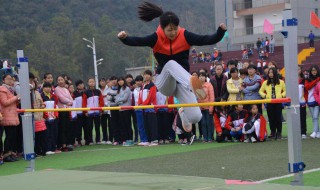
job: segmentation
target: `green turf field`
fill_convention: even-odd
[[[184,146],[177,144],[164,145],[155,147],[128,147],[105,145],[84,146],[76,149],[72,152],[64,153],[38,158],[36,160],[36,170],[42,171],[44,176],[49,175],[46,170],[51,169],[58,172],[61,171],[61,176],[72,174],[76,175],[84,173],[91,179],[90,175],[106,175],[126,176],[132,174],[145,178],[147,175],[152,181],[152,176],[157,177],[162,176],[179,176],[180,180],[185,181],[189,176],[198,180],[195,184],[204,179],[233,179],[249,181],[259,181],[288,174],[288,147],[287,140],[268,140],[267,142],[254,144],[236,143],[205,143],[197,142],[190,146]],[[320,164],[319,160],[320,154],[319,147],[320,139],[311,139],[309,138],[302,141],[303,151],[302,155],[303,160],[307,166],[305,170],[320,168]],[[27,161],[20,161],[12,163],[6,163],[0,166],[0,184],[7,179],[17,177],[28,179],[28,174],[22,174],[28,165]],[[313,172],[304,175],[304,181],[306,186],[320,187],[319,177],[320,172]],[[267,183],[286,184],[290,184],[291,177],[273,181]],[[308,133],[310,133],[312,125],[309,117],[308,120]],[[120,185],[121,180],[118,180],[116,186],[126,189],[124,184]],[[283,135],[287,134],[286,124],[284,124]],[[155,189],[165,189],[156,187],[151,187]],[[177,185],[172,189],[179,189]],[[40,173],[35,171],[35,176]],[[137,189],[145,189],[137,186]],[[110,185],[110,181],[106,184]],[[145,184],[147,188],[149,184]],[[222,182],[218,180],[217,183]]]

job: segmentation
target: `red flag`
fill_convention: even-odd
[[[320,28],[320,21],[317,15],[313,12],[311,12],[310,19],[310,24],[318,28]]]

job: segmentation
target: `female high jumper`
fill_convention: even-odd
[[[136,37],[130,36],[124,31],[118,32],[118,38],[125,44],[131,46],[146,46],[151,47],[158,64],[156,71],[156,75],[155,84],[158,90],[163,94],[167,96],[175,96],[181,104],[188,103],[197,103],[197,98],[204,99],[206,95],[202,87],[200,80],[196,77],[191,76],[189,72],[190,67],[189,62],[189,53],[191,46],[196,45],[194,46],[212,45],[220,41],[223,37],[227,29],[225,24],[221,23],[216,33],[211,35],[200,35],[192,33],[179,26],[179,19],[175,13],[169,11],[167,12],[163,12],[162,8],[157,5],[147,2],[143,2],[138,8],[139,19],[148,22],[160,16],[160,23],[155,33],[144,37]],[[192,123],[198,123],[201,119],[202,115],[199,107],[187,107],[179,109],[179,113],[182,123],[182,127],[185,132],[190,132],[192,129]]]

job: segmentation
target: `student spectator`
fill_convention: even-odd
[[[6,135],[4,142],[4,146],[3,159],[4,162],[13,162],[17,161],[14,151],[15,150],[16,136],[16,129],[19,124],[19,120],[17,111],[16,110],[16,106],[20,99],[20,96],[15,96],[14,93],[12,86],[12,82],[13,82],[11,75],[7,74],[6,74],[2,76],[2,81],[3,83],[1,87],[0,85],[0,98],[1,112],[2,116],[1,125]]]
[[[210,80],[211,85],[212,84],[214,91],[215,98],[215,102],[226,101],[228,97],[228,93],[226,83],[228,79],[226,75],[223,74],[223,67],[221,64],[217,64],[215,68],[215,75],[212,76]]]
[[[110,140],[109,139],[108,133],[108,129],[110,129],[110,110],[104,110],[101,116],[102,137],[101,145],[102,144],[112,144]],[[110,106],[109,103],[108,98],[107,100],[107,95],[109,87],[107,84],[107,80],[105,78],[101,78],[99,81],[99,90],[100,90],[103,97],[104,103],[104,107],[106,107]]]
[[[229,80],[231,78],[231,74],[230,73],[231,69],[237,67],[237,61],[233,60],[230,60],[227,64],[227,71],[224,73],[227,77]]]
[[[202,140],[203,135],[202,132],[201,123],[201,119],[198,123],[198,128],[199,134],[197,140]],[[197,136],[197,133],[196,124],[192,124],[192,133]],[[199,72],[194,71],[194,72],[191,73],[191,75],[199,78]]]
[[[239,70],[239,77],[243,80],[248,76],[248,72],[246,68],[242,68],[240,69]]]
[[[121,109],[119,112],[119,124],[121,124],[117,127],[119,131],[119,139],[123,146],[133,146],[134,144],[132,138],[133,140],[133,133],[131,124],[131,110],[127,109]],[[132,97],[130,88],[127,85],[124,78],[120,77],[119,79],[118,77],[118,90],[117,94],[118,94],[117,98],[115,99],[115,103],[119,106],[131,106],[131,99]]]
[[[258,111],[258,106],[254,104],[255,105],[251,105],[249,109],[250,110],[250,114],[245,120],[244,127],[242,128],[242,132],[245,136],[245,138],[244,142],[246,143],[250,142],[254,143],[258,141],[262,142],[266,140],[265,139],[267,135],[266,125],[266,121],[264,117]]]
[[[101,144],[100,129],[101,120],[100,119],[101,111],[97,110],[93,110],[91,111],[84,111],[84,112],[86,116],[87,124],[87,128],[85,131],[85,140],[86,145],[94,144],[93,143],[93,136],[92,132],[93,128],[93,124],[94,122],[95,130],[95,143],[97,144]],[[84,108],[103,107],[104,105],[103,97],[100,90],[96,89],[95,86],[95,79],[93,78],[89,78],[88,81],[88,89],[83,92],[82,99],[82,107]]]
[[[305,89],[304,84],[305,86],[305,80],[301,69],[302,69],[301,65],[298,65],[298,70],[299,88],[299,94],[300,112],[300,117],[301,135],[302,139],[308,138],[307,137],[306,135],[307,133],[306,114],[306,106]]]
[[[157,117],[157,122],[159,138],[159,144],[164,144],[169,142],[169,131],[171,127],[172,123],[170,125],[169,121],[169,117],[168,108],[158,108],[157,111],[156,115]],[[167,97],[160,92],[158,90],[156,94],[157,104],[160,105],[164,105],[168,104],[168,97]]]
[[[248,67],[248,76],[245,77],[242,84],[241,89],[241,90],[244,95],[244,100],[260,100],[261,98],[259,94],[259,90],[261,86],[261,83],[262,81],[260,76],[256,74],[257,67],[255,65],[251,64]],[[256,105],[258,106],[259,113],[262,114],[262,105],[260,104]],[[245,105],[245,109],[249,110],[249,107]]]
[[[206,77],[206,82],[210,82],[210,79],[209,74],[206,68],[201,68],[199,71],[199,75],[201,73],[205,73]]]
[[[273,68],[269,68],[268,75],[268,80],[264,81],[259,91],[260,96],[263,98],[268,99],[285,98],[286,96],[286,89],[284,81],[279,79],[276,68],[272,67]],[[271,138],[280,139],[282,138],[282,123],[281,119],[282,111],[283,108],[281,103],[276,103],[270,104],[271,103],[267,104],[267,111],[270,127],[271,133],[269,137]]]
[[[232,139],[231,135],[230,134],[230,130],[225,127],[226,125],[226,121],[228,117],[228,107],[226,106],[215,106],[214,110],[214,123],[216,130],[216,141],[220,143],[221,142],[231,141]]]
[[[117,128],[119,125],[119,119],[120,121],[119,114],[119,110],[111,110],[110,113],[111,113],[110,118],[110,124],[111,124],[109,128],[109,139],[112,143],[113,141],[113,146],[115,146],[119,144],[120,140],[119,141],[119,136]],[[118,89],[117,77],[113,76],[111,77],[110,78],[110,86],[108,90],[107,96],[107,100],[108,100],[111,107],[114,107],[118,105],[115,102],[116,97],[117,99],[118,93],[117,95]]]
[[[58,147],[61,147],[61,150],[65,152],[68,151],[72,151],[73,149],[72,147],[68,147],[66,146],[67,142],[67,138],[70,137],[71,129],[72,131],[70,124],[70,112],[59,112],[59,125],[58,123],[59,129],[58,138],[59,140],[57,144]],[[66,87],[66,82],[65,78],[61,75],[57,77],[57,82],[58,86],[55,89],[55,94],[58,98],[58,105],[57,103],[58,108],[70,108],[73,104],[73,99],[71,95]]]
[[[274,53],[275,41],[275,40],[273,36],[274,35],[271,35],[270,44],[270,53]]]
[[[75,138],[77,142],[78,146],[82,146],[82,136],[84,130],[85,132],[87,127],[86,123],[87,123],[85,115],[83,112],[84,111],[76,111],[77,122],[75,128]],[[84,86],[84,82],[82,80],[78,80],[75,82],[76,88],[76,89],[72,94],[73,100],[74,98],[74,103],[73,107],[78,108],[82,108],[83,97],[83,93],[85,90]]]
[[[210,119],[210,115],[213,116],[213,106],[202,106],[204,107],[200,107],[202,113],[201,124],[203,136],[203,141],[206,142],[212,142],[214,134],[213,130],[214,130],[213,122],[211,118]],[[199,103],[204,103],[213,102],[215,98],[213,88],[211,84],[212,83],[206,82],[206,73],[202,72],[200,72],[199,79],[201,80],[202,86],[206,93],[206,98],[202,100],[198,100]]]
[[[139,109],[135,109],[136,119],[137,117],[137,123],[139,131],[140,143],[137,144],[140,146],[147,146],[149,145],[147,137],[145,130],[143,116],[143,110]],[[138,101],[141,94],[141,90],[143,85],[143,78],[141,75],[137,75],[135,79],[135,84],[136,82],[135,88],[133,92],[134,104],[134,106],[139,106]]]
[[[316,101],[319,106],[320,104],[320,83],[318,82],[314,89],[314,93],[313,93],[315,101]],[[318,132],[316,134],[316,138],[320,138],[320,134],[319,129],[318,127]],[[313,132],[317,131],[317,129],[314,129]],[[318,116],[319,118],[319,113]],[[313,118],[313,115],[312,116]]]
[[[227,130],[230,130],[230,135],[234,138],[234,142],[238,142],[242,140],[242,130],[244,122],[244,119],[248,116],[247,111],[243,109],[243,105],[239,104],[240,105],[231,106],[233,107],[233,111],[229,114],[228,118],[227,118],[225,126]]]
[[[197,52],[195,48],[193,48],[191,52],[192,60],[193,60],[193,64],[196,64],[198,61],[198,57]]]
[[[134,132],[134,143],[137,144],[138,142],[138,134],[137,121],[135,115],[134,110],[130,110],[131,114],[132,121]],[[131,74],[127,74],[125,77],[125,81],[131,92],[132,92],[133,92],[134,88],[135,87],[131,84],[134,84],[133,76]],[[131,94],[130,98],[131,104],[132,107],[134,105],[133,100],[132,93]]]
[[[234,101],[243,100],[243,95],[241,91],[242,80],[239,76],[237,68],[233,68],[230,70],[231,76],[231,78],[227,80],[227,84],[226,82],[228,92],[229,94],[227,101]]]
[[[51,84],[52,88],[52,93],[54,93],[54,81],[52,73],[45,73],[43,77],[43,83],[47,82]]]
[[[58,112],[44,112],[44,117],[47,130],[47,138],[46,142],[47,146],[47,150],[46,155],[49,155],[57,153],[61,153],[61,151],[57,149],[58,128]],[[52,87],[51,83],[47,82],[45,82],[42,87],[42,91],[41,96],[45,106],[45,109],[52,109],[56,108],[58,102],[58,98],[52,92]]]
[[[34,117],[35,137],[35,145],[34,150],[37,156],[45,156],[47,152],[47,130],[46,126],[43,112],[37,112],[33,113]],[[33,86],[32,93],[33,104],[32,107],[34,109],[41,109],[45,108],[42,98],[40,94],[37,90],[37,83],[35,80],[31,81],[30,80],[30,84]]]
[[[312,47],[314,47],[314,40],[315,36],[312,31],[311,29],[310,32],[308,36],[309,40],[309,45],[310,49]]]
[[[157,90],[156,87],[152,81],[151,82],[152,73],[149,69],[144,72],[144,86],[143,84],[141,95],[138,102],[139,105],[155,105],[157,104],[156,99],[156,94]],[[144,124],[146,132],[150,146],[157,146],[158,144],[158,132],[157,119],[155,111],[155,109],[145,109],[144,112]]]
[[[318,66],[316,65],[312,65],[309,70],[309,77],[305,82],[305,88],[307,91],[307,104],[309,108],[312,118],[313,127],[313,131],[311,135],[309,136],[312,138],[320,138],[319,127],[319,105],[316,100],[314,95],[314,91],[316,86],[320,79],[320,71]]]
[[[242,51],[242,59],[248,59],[248,52],[247,48],[244,48]]]
[[[265,47],[266,53],[269,53],[270,51],[269,47],[270,43],[269,39],[267,38],[269,37],[264,37],[266,38],[265,41]]]
[[[257,49],[258,54],[259,53],[261,48],[262,43],[260,38],[259,37],[256,43]]]
[[[211,61],[220,61],[221,57],[222,59],[222,55],[221,51],[220,51],[216,49],[215,49],[213,53],[213,55]]]

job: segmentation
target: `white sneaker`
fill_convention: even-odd
[[[245,143],[249,143],[250,141],[250,139],[248,138],[243,141]]]
[[[192,144],[194,141],[195,135],[192,135],[190,139],[190,143],[189,141],[188,145],[192,145]]]
[[[103,143],[99,142],[96,142],[97,145],[101,145]]]
[[[52,155],[56,153],[52,151],[48,151],[47,150],[46,155]]]
[[[251,137],[251,142],[254,143],[257,141],[254,137]]]
[[[146,142],[140,142],[139,144],[138,142],[138,146],[146,146]]]
[[[306,139],[308,137],[304,134],[302,134],[301,137],[302,139]]]
[[[316,138],[317,133],[315,132],[314,132],[309,136],[312,138]]]
[[[92,142],[90,142],[89,145],[90,146],[94,145],[94,143]]]
[[[320,132],[317,132],[316,134],[316,138],[320,138]]]
[[[105,142],[107,141],[101,141],[101,145],[102,143],[103,145],[108,143]]]
[[[187,132],[191,132],[192,130],[192,125],[185,116],[184,111],[183,113],[183,108],[180,108],[178,114],[179,112],[179,114],[182,124],[183,129]]]
[[[159,145],[158,142],[154,141],[150,143],[149,146],[158,146]]]
[[[113,143],[111,141],[107,141],[106,144],[111,145]]]

